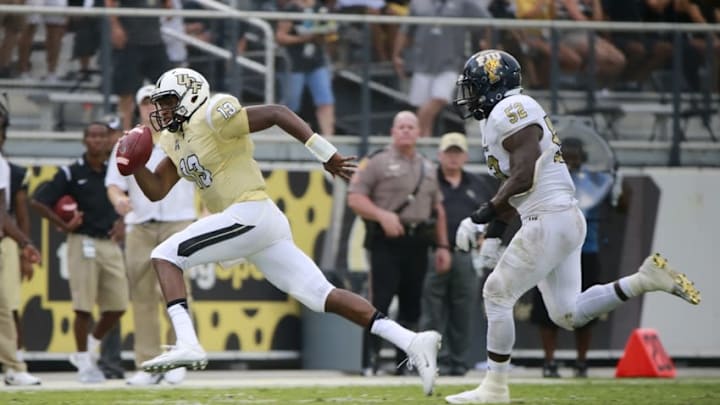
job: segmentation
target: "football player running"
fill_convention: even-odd
[[[336,288],[328,282],[316,264],[294,244],[288,220],[267,194],[265,181],[253,156],[254,147],[250,134],[276,125],[304,144],[333,176],[349,179],[355,168],[354,158],[341,155],[329,141],[312,131],[306,123],[286,107],[279,105],[263,105],[243,107],[235,97],[227,94],[210,95],[209,84],[201,74],[191,69],[178,68],[167,71],[159,78],[151,98],[157,109],[151,115],[153,126],[161,132],[159,143],[168,156],[151,172],[143,164],[133,173],[140,187],[151,201],[162,199],[181,176],[196,184],[205,205],[214,214],[200,219],[169,238],[155,248],[151,255],[177,338],[176,345],[166,352],[141,364],[147,372],[162,372],[176,367],[205,368],[207,357],[198,340],[187,306],[183,271],[195,265],[217,262],[230,262],[243,258],[254,264],[274,286],[291,295],[312,310],[336,313],[394,344],[408,354],[409,362],[417,368],[426,394],[431,394],[436,374],[436,359],[441,337],[436,331],[416,333],[401,326],[378,311],[363,298],[349,291]]]
[[[498,238],[502,235],[507,220],[517,213],[521,216],[522,226],[513,238],[484,285],[483,296],[488,325],[487,334],[488,370],[482,383],[475,389],[446,397],[446,402],[454,404],[509,403],[508,372],[515,334],[512,308],[522,294],[537,285],[553,322],[568,330],[584,325],[597,316],[612,310],[630,298],[652,291],[663,291],[676,295],[693,304],[699,304],[700,295],[685,275],[673,271],[665,259],[657,254],[648,257],[636,273],[605,285],[596,285],[581,293],[581,249],[586,231],[586,222],[574,196],[574,186],[560,150],[560,141],[545,111],[533,98],[522,94],[520,65],[511,54],[497,50],[485,50],[469,58],[457,83],[458,96],[454,104],[463,111],[464,118],[473,117],[480,122],[484,151],[490,172],[503,181],[495,196],[477,209],[466,221],[486,225],[485,239]],[[470,226],[461,226],[456,237],[458,247],[466,249],[475,241]]]

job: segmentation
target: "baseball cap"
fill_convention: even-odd
[[[136,105],[140,105],[145,98],[150,98],[152,94],[155,89],[155,85],[150,84],[144,86],[137,90],[135,97]]]
[[[443,135],[441,138],[439,146],[439,150],[443,152],[452,147],[456,147],[460,149],[464,152],[468,151],[467,139],[462,133],[456,132],[451,132]]]

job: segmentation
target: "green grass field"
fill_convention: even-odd
[[[436,393],[430,397],[423,397],[418,386],[368,386],[334,387],[272,388],[252,389],[236,388],[220,389],[216,388],[206,389],[176,387],[155,389],[75,390],[64,391],[52,390],[15,390],[0,391],[0,405],[39,404],[56,405],[93,404],[170,404],[179,405],[202,404],[411,404],[443,404],[445,395],[456,393],[473,386],[441,386],[436,387]],[[588,381],[570,381],[552,384],[511,384],[511,393],[514,404],[567,404],[580,405],[620,404],[643,405],[672,404],[681,405],[720,405],[720,379],[632,380],[593,379]]]

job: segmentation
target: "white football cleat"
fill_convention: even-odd
[[[8,369],[5,375],[4,381],[6,385],[11,386],[20,386],[41,385],[41,380],[38,378],[26,372],[22,372]]]
[[[700,293],[694,286],[694,284],[685,274],[679,273],[671,269],[667,260],[658,253],[647,257],[640,267],[638,273],[641,284],[644,291],[663,291],[677,296],[694,305],[698,305],[702,299]]]
[[[126,380],[126,385],[137,386],[143,386],[156,385],[160,383],[163,378],[163,374],[157,373],[150,373],[140,370],[131,377]]]
[[[166,382],[173,385],[182,383],[185,378],[187,370],[185,367],[179,367],[165,372],[163,377]]]
[[[409,365],[417,370],[422,382],[424,395],[431,395],[438,372],[437,365],[437,354],[441,346],[441,335],[435,331],[424,331],[416,334],[409,346],[407,352]]]
[[[446,402],[452,404],[476,404],[499,403],[510,403],[509,389],[507,383],[507,373],[497,373],[488,371],[482,383],[476,389],[445,397]]]
[[[163,373],[169,370],[181,367],[186,367],[192,370],[201,370],[205,368],[208,362],[206,353],[200,345],[190,345],[179,342],[174,346],[168,346],[169,350],[149,360],[142,363],[141,367],[144,371],[152,373]]]

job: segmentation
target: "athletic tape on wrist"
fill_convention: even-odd
[[[326,163],[337,152],[337,148],[319,134],[315,133],[305,142],[305,146],[320,162]]]

